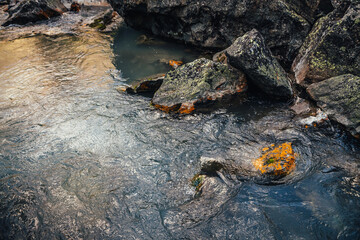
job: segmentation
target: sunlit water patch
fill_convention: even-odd
[[[293,115],[284,104],[269,102],[252,96],[245,104],[234,103],[227,108],[220,108],[210,113],[179,117],[172,117],[153,109],[146,97],[119,94],[115,89],[116,85],[160,71],[166,71],[169,66],[155,63],[161,58],[189,61],[198,53],[188,53],[185,47],[169,47],[157,46],[134,48],[140,33],[132,35],[129,29],[121,29],[114,38],[91,31],[75,36],[46,37],[42,36],[6,41],[0,43],[0,171],[0,239],[243,239],[359,239],[360,194],[359,183],[359,143],[347,137],[345,133],[332,126],[322,129],[304,129],[293,120]],[[229,179],[227,183],[217,176],[212,176],[205,191],[198,195],[189,180],[200,171],[199,159],[203,156],[220,156],[233,161],[242,166],[251,166],[252,161],[259,157],[262,148],[270,144],[292,142],[294,149],[299,155],[296,170],[280,182],[272,185],[262,183],[250,178]],[[132,45],[125,53],[127,43]],[[146,60],[135,60],[137,56]],[[162,54],[150,54],[157,51]]]

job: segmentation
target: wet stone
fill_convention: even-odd
[[[244,74],[223,64],[214,62],[208,59],[202,58],[181,66],[172,71],[168,72],[165,76],[163,83],[152,99],[152,104],[157,108],[168,113],[173,112],[183,114],[189,114],[196,110],[200,110],[220,101],[225,101],[244,93],[247,89],[246,80]]]
[[[285,71],[273,55],[268,47],[266,46],[265,41],[261,34],[254,28],[252,31],[248,32],[234,41],[234,43],[228,48],[225,51],[229,64],[236,68],[241,70],[248,76],[248,80],[253,83],[265,93],[270,96],[277,98],[291,98],[293,95],[293,91],[288,77]]]
[[[312,83],[317,82],[340,75],[350,73],[356,75],[360,75],[360,4],[354,4],[347,8],[348,1],[344,1],[340,5],[338,9],[318,20],[315,24],[312,30],[308,35],[305,41],[293,63],[292,67],[297,83],[306,86]]]
[[[70,7],[70,11],[73,12],[77,13],[80,12],[81,8],[80,4],[76,2],[72,2],[71,6]]]
[[[349,74],[347,74],[327,79],[321,82],[310,85],[307,90],[312,99],[316,101],[318,106],[329,116],[329,118],[345,126],[350,133],[356,137],[360,135],[360,77]]]
[[[214,173],[224,167],[225,163],[226,164],[224,159],[219,158],[201,157],[200,160],[201,167],[201,171],[207,173]]]
[[[287,142],[277,146],[273,145],[262,149],[262,156],[253,162],[256,170],[260,171],[260,173],[264,175],[276,177],[280,177],[285,176],[292,172],[295,168],[295,161],[296,155],[293,150],[292,143]]]
[[[60,0],[37,0],[39,1],[31,0],[21,0],[16,5],[9,7],[8,11],[9,15],[8,19],[3,23],[3,26],[7,26],[11,24],[16,24],[23,25],[31,22],[35,22],[52,18],[60,15],[67,10]]]
[[[139,81],[138,83],[131,86],[121,86],[117,88],[117,91],[121,92],[125,92],[131,94],[154,94],[160,87],[162,83],[164,78],[164,74],[155,74],[157,75],[150,76]]]

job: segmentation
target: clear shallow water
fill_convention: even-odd
[[[121,69],[124,78],[130,81],[134,81],[145,77],[160,73],[166,73],[173,68],[168,64],[170,60],[182,61],[184,63],[193,61],[199,57],[201,53],[189,47],[183,45],[165,41],[161,39],[153,37],[127,27],[123,27],[114,35],[114,44],[113,46],[115,55],[114,64],[117,69]]]
[[[360,235],[359,143],[350,139],[341,131],[331,126],[323,129],[305,129],[298,125],[284,105],[265,101],[254,97],[242,105],[234,103],[231,107],[210,113],[181,117],[171,117],[149,107],[149,98],[120,94],[114,90],[116,85],[130,82],[147,61],[128,63],[129,56],[119,51],[119,46],[137,39],[136,34],[123,34],[125,30],[120,30],[112,45],[112,37],[91,31],[75,36],[45,37],[41,36],[0,42],[0,155],[0,239],[257,239],[359,239]],[[251,179],[230,181],[231,185],[226,185],[217,177],[212,178],[219,188],[196,197],[189,180],[200,170],[199,157],[204,156],[225,156],[243,166],[251,165],[251,159],[258,158],[261,147],[290,140],[300,155],[295,172],[278,185],[263,185]],[[160,47],[163,56],[181,56],[181,51]],[[142,51],[134,49],[136,55]],[[184,53],[183,58],[190,57]]]

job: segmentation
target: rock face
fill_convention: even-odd
[[[296,0],[286,0],[286,2],[290,4],[293,8],[293,9],[307,20],[312,23],[313,23],[317,16],[322,15],[324,15],[332,11],[334,8],[332,4],[331,0],[300,0],[302,1]]]
[[[338,122],[345,126],[355,137],[360,137],[360,77],[355,76],[350,74],[346,74],[328,79],[318,83],[314,83],[307,88],[307,91],[312,98],[316,101],[318,106],[324,110],[326,114],[328,114],[329,118]]]
[[[294,62],[292,67],[297,83],[304,85],[308,83],[318,82],[325,79],[343,74],[350,73],[360,76],[360,4],[352,4],[348,7],[349,3],[343,3],[333,12],[317,21],[313,29],[306,40]]]
[[[160,88],[155,94],[152,100],[152,104],[157,108],[166,112],[177,112],[183,114],[187,114],[192,112],[195,110],[219,101],[244,92],[247,88],[246,80],[243,74],[233,69],[231,69],[226,65],[202,58],[181,66],[174,70],[167,73]]]
[[[15,5],[9,8],[8,13],[9,13],[9,17],[2,26],[6,26],[12,24],[19,24],[21,25],[42,20],[46,20],[53,17],[61,15],[64,11],[68,11],[67,10],[60,0],[22,0]]]
[[[284,70],[272,54],[265,44],[265,41],[259,32],[254,29],[239,38],[225,51],[229,64],[241,70],[249,77],[249,81],[251,81],[266,93],[271,96],[279,98],[290,98],[293,94],[289,78]]]
[[[276,57],[286,66],[290,66],[311,27],[308,21],[304,18],[295,12],[293,1],[277,0],[250,1],[248,0],[206,0],[202,1],[192,0],[178,0],[168,1],[146,0],[110,0],[111,5],[124,18],[126,23],[132,27],[149,31],[156,35],[183,41],[198,46],[217,48],[223,49],[229,46],[238,37],[254,28],[258,29],[264,37],[267,44]]]

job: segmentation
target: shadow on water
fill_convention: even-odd
[[[143,33],[127,27],[119,29],[114,38],[113,46],[115,55],[114,64],[116,68],[121,70],[123,74],[123,77],[132,81],[156,74],[161,73],[165,73],[173,68],[169,65],[169,60],[181,61],[185,63],[190,62],[199,57],[200,52],[190,47],[175,43],[165,41],[161,39]]]
[[[111,49],[112,37],[94,32],[76,36],[45,37],[41,36],[0,42],[0,176],[0,239],[271,239],[358,239],[360,235],[359,143],[347,138],[345,133],[333,126],[305,129],[296,122],[286,105],[253,97],[241,105],[237,104],[208,113],[174,118],[149,107],[149,98],[120,94],[113,88],[118,83],[166,70],[169,66],[155,63],[162,58],[189,61],[198,55],[193,52],[183,54],[185,47],[174,47],[170,44],[145,46],[134,46],[139,34],[126,28],[118,31]],[[251,179],[229,179],[226,184],[220,177],[210,177],[201,196],[197,196],[189,181],[200,169],[200,156],[222,156],[248,168],[254,158],[259,157],[260,149],[273,143],[281,143],[290,140],[299,156],[296,170],[279,185],[262,185]]]

